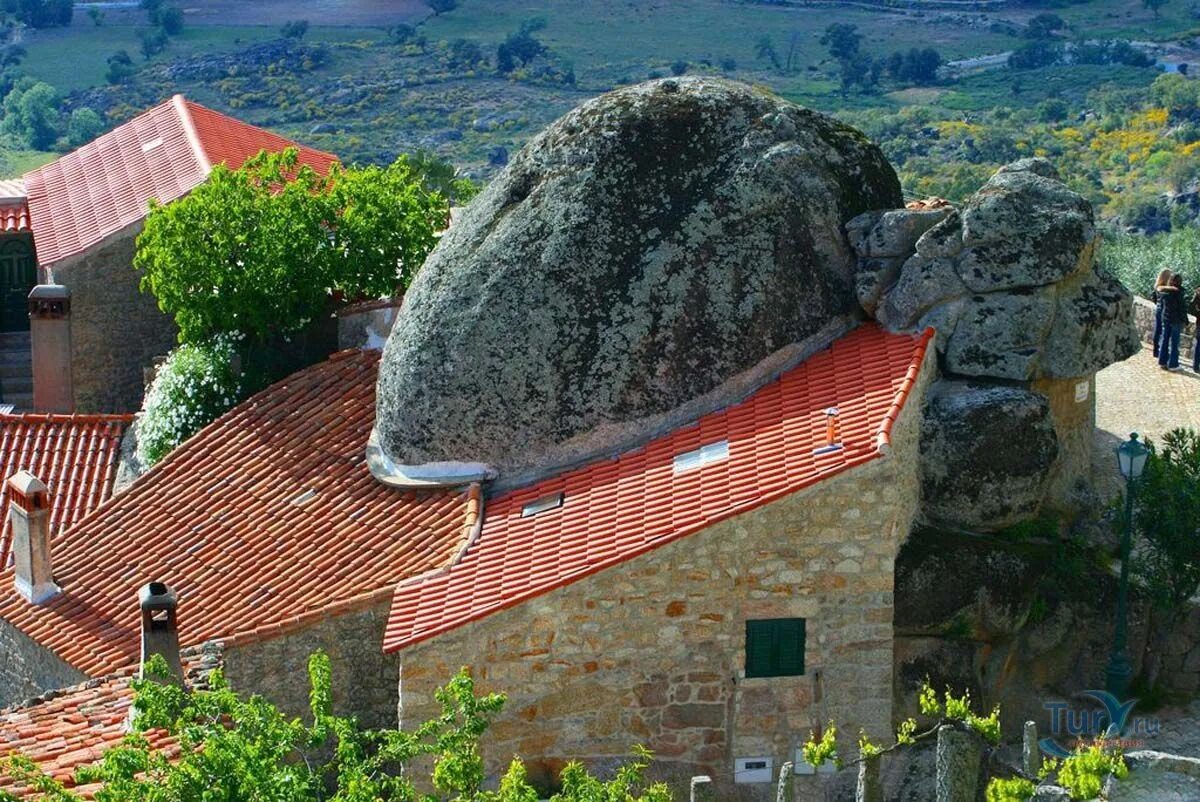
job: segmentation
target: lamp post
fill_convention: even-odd
[[[1116,450],[1120,471],[1126,482],[1125,517],[1121,546],[1121,565],[1118,594],[1117,618],[1111,656],[1106,672],[1106,690],[1120,700],[1124,700],[1131,680],[1132,668],[1126,652],[1127,638],[1127,612],[1128,578],[1133,522],[1133,486],[1142,475],[1150,450],[1140,442],[1138,434],[1132,433],[1128,441],[1121,444]]]

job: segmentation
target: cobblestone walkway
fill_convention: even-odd
[[[1180,372],[1161,371],[1148,346],[1142,352],[1121,363],[1108,367],[1096,376],[1097,427],[1094,462],[1098,483],[1120,483],[1112,450],[1133,431],[1156,441],[1164,432],[1179,426],[1200,430],[1200,376],[1186,369]],[[1120,484],[1110,485],[1118,489]]]

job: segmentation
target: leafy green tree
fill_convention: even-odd
[[[127,51],[121,49],[108,57],[107,62],[106,81],[112,85],[124,83],[136,73],[137,69]]]
[[[5,5],[18,19],[33,28],[45,28],[71,25],[73,15],[74,3],[70,0],[16,0]]]
[[[671,64],[671,74],[677,77],[686,74],[690,66],[686,60],[680,59]]]
[[[511,34],[497,47],[497,71],[503,75],[510,73],[519,66],[524,66],[534,59],[548,52],[546,46],[533,34],[545,25],[544,20],[535,19],[525,22],[516,32]]]
[[[13,136],[26,147],[39,150],[51,149],[58,137],[61,129],[60,96],[56,89],[46,83],[28,77],[19,80],[5,98],[3,105],[4,116],[0,129]]]
[[[1034,40],[1015,50],[1009,55],[1008,64],[1010,68],[1019,70],[1040,68],[1058,63],[1063,57],[1063,48],[1061,43],[1044,40]]]
[[[1138,556],[1131,567],[1150,594],[1156,608],[1155,636],[1147,647],[1145,674],[1147,685],[1153,687],[1158,678],[1162,648],[1167,637],[1189,608],[1188,602],[1200,589],[1200,434],[1192,430],[1176,429],[1163,435],[1161,445],[1153,444],[1142,477],[1133,484],[1134,532],[1139,538]]]
[[[183,31],[184,25],[184,12],[178,7],[173,5],[164,7],[159,14],[159,23],[164,33],[170,36],[174,36],[178,35]]]
[[[149,30],[142,31],[139,36],[143,58],[148,61],[155,55],[163,51],[168,43],[168,37],[166,31],[160,27]]]
[[[134,732],[104,754],[97,764],[76,770],[76,783],[95,784],[94,798],[100,802],[193,802],[197,800],[258,800],[262,802],[443,802],[536,802],[541,796],[528,781],[524,764],[515,757],[495,792],[480,789],[485,776],[479,741],[506,700],[501,694],[476,695],[472,679],[464,669],[434,694],[442,713],[412,730],[363,730],[354,719],[333,714],[332,672],[329,657],[318,651],[309,660],[311,724],[287,717],[259,695],[244,700],[231,690],[219,670],[212,672],[209,690],[188,691],[166,680],[166,663],[157,655],[150,664],[151,679],[133,681],[135,692]],[[665,786],[644,781],[650,753],[638,748],[633,761],[619,768],[611,781],[600,781],[575,762],[566,765],[560,777],[561,790],[551,802],[670,802],[671,794]],[[0,768],[20,783],[38,790],[44,802],[82,802],[84,797],[41,772],[31,761],[18,756],[2,761]],[[419,793],[413,767],[419,760],[421,766],[432,762],[431,794]],[[176,740],[178,749],[153,748],[145,733],[160,728]],[[15,795],[0,790],[0,802],[19,802]]]
[[[94,26],[99,27],[103,25],[106,14],[103,10],[94,7],[88,9],[88,16],[93,22]]]
[[[452,67],[459,69],[470,70],[486,60],[481,48],[476,42],[463,38],[452,40],[449,47],[450,55],[449,59]]]
[[[159,24],[159,15],[164,4],[164,0],[141,0],[139,5],[147,14],[148,21],[153,25]]]
[[[67,125],[67,140],[70,147],[78,147],[91,141],[101,134],[105,127],[104,122],[100,115],[92,109],[87,107],[82,107],[74,110],[69,117]]]
[[[839,61],[846,61],[854,59],[859,53],[862,36],[858,31],[856,25],[845,23],[833,23],[827,27],[820,40],[821,44],[826,46],[831,57]]]
[[[239,332],[260,342],[299,330],[328,309],[334,292],[350,299],[390,295],[406,286],[435,243],[435,231],[444,225],[448,212],[445,198],[425,188],[421,174],[403,158],[389,166],[345,169],[335,166],[327,177],[299,164],[295,148],[280,154],[261,154],[237,170],[216,166],[206,182],[183,198],[165,206],[154,204],[138,239],[134,265],[143,272],[142,288],[155,296],[161,309],[176,318],[181,342],[200,342],[218,333]]]
[[[1048,39],[1053,38],[1055,33],[1062,30],[1065,26],[1065,21],[1056,14],[1045,12],[1037,15],[1030,19],[1023,33],[1026,38],[1035,39]]]
[[[309,21],[305,19],[287,21],[281,28],[280,33],[282,38],[301,40],[306,34],[309,27]]]

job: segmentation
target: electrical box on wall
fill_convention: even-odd
[[[734,781],[739,784],[758,783],[770,783],[773,779],[773,759],[769,757],[752,757],[735,759],[735,772]]]

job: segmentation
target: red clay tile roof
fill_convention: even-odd
[[[8,566],[11,543],[11,530],[8,517],[8,478],[20,470],[30,471],[46,484],[51,494],[50,530],[52,534],[60,533],[111,496],[119,456],[121,439],[132,420],[133,415],[62,415],[27,413],[0,415],[0,514],[4,515],[0,529],[0,568]]]
[[[394,651],[547,592],[813,484],[846,469],[873,460],[887,449],[891,427],[917,378],[932,331],[918,337],[890,334],[871,323],[844,337],[740,402],[639,448],[492,499],[486,505],[481,535],[448,570],[402,583],[396,590],[385,640],[385,651]],[[676,474],[672,468],[675,456],[721,441],[728,441],[728,459]],[[842,450],[816,456],[813,449],[826,445],[826,408],[838,407]],[[525,504],[561,492],[562,506],[523,518]]]
[[[95,676],[137,661],[139,648],[138,588],[149,581],[165,581],[178,592],[180,639],[184,647],[235,634],[285,628],[320,612],[345,610],[377,592],[388,593],[400,580],[447,564],[458,551],[478,512],[469,489],[401,493],[377,483],[365,465],[365,448],[374,420],[374,401],[379,351],[346,351],[291,376],[244,402],[194,436],[122,494],[82,519],[52,543],[54,576],[63,593],[40,606],[30,605],[14,592],[12,570],[0,573],[0,616],[82,671]]]
[[[298,145],[290,140],[206,108],[176,95],[75,151],[25,175],[31,221],[40,265],[47,266],[86,250],[108,236],[145,217],[150,198],[166,203],[181,197],[206,180],[213,164],[223,163],[235,169],[262,150],[275,152]],[[300,146],[300,161],[323,173],[337,160],[333,155]]]
[[[133,699],[132,679],[136,676],[136,667],[130,667],[103,678],[53,692],[24,704],[0,711],[0,759],[16,752],[31,759],[46,773],[89,799],[95,786],[75,787],[71,778],[76,769],[96,763],[106,749],[118,744],[125,735]],[[191,687],[206,684],[208,672],[221,662],[219,656],[192,654],[184,656],[183,666]],[[37,794],[19,786],[0,769],[0,789],[22,798],[38,798]],[[153,748],[173,752],[174,742],[160,729],[143,733]]]
[[[26,233],[30,231],[28,201],[20,200],[18,201],[0,201],[0,233]]]

